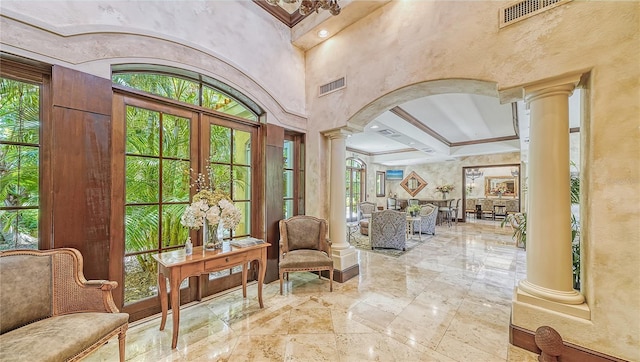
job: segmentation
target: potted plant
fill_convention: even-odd
[[[410,214],[413,217],[417,216],[417,215],[420,210],[420,205],[412,205],[407,207],[407,210]]]

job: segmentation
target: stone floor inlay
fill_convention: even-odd
[[[255,284],[249,286],[247,299],[243,299],[240,288],[181,309],[180,331],[177,349],[171,350],[171,315],[164,331],[159,330],[160,316],[131,324],[127,334],[126,355],[128,361],[446,361],[537,361],[537,356],[509,344],[508,328],[512,295],[518,280],[525,277],[526,265],[525,251],[516,247],[511,238],[511,230],[500,228],[499,222],[475,221],[451,226],[437,226],[436,236],[423,236],[412,249],[400,255],[359,250],[360,275],[344,283],[334,283],[334,292],[329,292],[326,280],[309,273],[291,273],[283,296],[279,295],[278,280],[264,286],[264,309],[259,309]],[[118,342],[116,337],[89,357],[85,361],[118,361]]]

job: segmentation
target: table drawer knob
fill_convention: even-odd
[[[225,260],[225,262],[229,262],[229,257],[226,257]]]

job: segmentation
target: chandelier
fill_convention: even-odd
[[[275,6],[280,2],[287,4],[298,4],[298,10],[301,16],[305,16],[309,14],[314,11],[317,13],[320,9],[324,10],[328,10],[334,16],[339,14],[341,10],[340,6],[338,4],[338,0],[265,0],[269,4]]]
[[[472,169],[466,169],[465,174],[466,172],[466,177],[472,180],[473,181],[478,178],[483,176],[483,172],[478,168],[474,168]]]

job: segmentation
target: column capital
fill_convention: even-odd
[[[527,104],[534,100],[544,97],[562,94],[566,94],[568,98],[571,95],[576,86],[579,82],[582,74],[573,74],[554,78],[531,84],[524,87],[524,99]]]
[[[346,138],[350,135],[361,132],[363,131],[363,127],[354,125],[348,122],[346,126],[339,127],[327,130],[321,132],[323,135],[331,139],[337,139]]]

